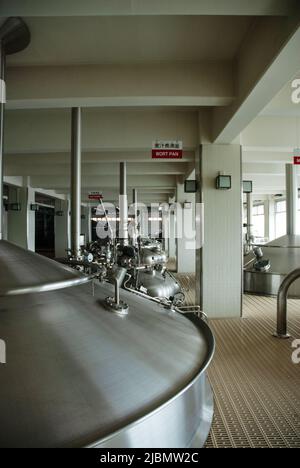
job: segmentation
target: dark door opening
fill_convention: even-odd
[[[55,212],[54,208],[39,205],[39,210],[35,214],[35,251],[39,254],[51,258],[55,258],[55,224],[54,220]]]

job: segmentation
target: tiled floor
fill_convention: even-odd
[[[195,305],[196,300],[194,299],[196,298],[195,291],[195,275],[185,274],[179,274],[177,273],[174,275],[180,283],[184,291],[186,298],[186,305]]]
[[[171,257],[172,258],[169,258],[167,265],[168,270],[174,273],[175,271],[176,273],[176,259]]]
[[[271,298],[244,296],[244,319],[218,320],[211,321],[217,344],[215,358],[209,370],[209,378],[215,394],[215,414],[213,426],[206,447],[300,447],[300,365],[292,364],[292,339],[286,341],[273,338],[272,334],[275,329],[276,300]],[[294,338],[300,338],[300,301],[289,301],[289,331]]]
[[[280,340],[273,338],[272,334],[275,330],[276,299],[252,296],[244,296],[244,304],[243,319],[223,319],[210,321],[216,340],[216,354],[208,372],[215,396],[215,414],[212,428],[206,447],[266,447],[300,447],[300,366],[292,363],[292,343],[295,338],[300,339],[300,301],[290,299],[288,315],[289,331],[293,338],[289,340]],[[189,304],[194,300],[193,277],[184,276],[180,279],[185,287],[190,287],[187,295]]]

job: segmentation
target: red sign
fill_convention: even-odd
[[[294,165],[300,165],[300,156],[294,156]]]
[[[179,149],[171,149],[167,150],[163,149],[153,149],[152,152],[152,159],[182,159],[183,155],[183,151]]]
[[[88,197],[90,201],[91,200],[95,200],[99,201],[99,200],[103,199],[102,193],[101,195],[99,192],[91,192]]]
[[[183,155],[183,142],[181,141],[175,140],[177,141],[154,141],[152,144],[152,159],[182,159]]]

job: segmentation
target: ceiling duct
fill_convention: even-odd
[[[21,51],[25,49],[29,45],[31,38],[30,32],[28,27],[22,19],[18,17],[9,17],[3,24],[0,28],[0,38],[1,44],[4,49],[5,55],[10,55]]]

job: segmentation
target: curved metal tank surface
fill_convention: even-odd
[[[280,286],[287,274],[299,267],[300,263],[300,236],[295,236],[287,235],[273,241],[262,247],[264,255],[264,259],[269,259],[271,264],[270,270],[266,272],[260,272],[256,271],[253,265],[255,258],[252,253],[245,257],[244,280],[244,291],[248,293],[276,296]],[[289,293],[289,297],[294,298],[300,298],[300,279],[291,286]]]
[[[152,297],[161,298],[168,298],[173,297],[177,294],[181,292],[181,287],[178,281],[167,271],[163,275],[160,271],[152,270],[154,271],[140,271],[138,274],[138,288],[142,287],[146,290],[148,295]]]
[[[0,338],[7,343],[7,363],[0,366],[0,412],[1,418],[0,447],[179,447],[202,446],[208,434],[213,414],[212,392],[207,382],[205,371],[211,360],[214,349],[214,340],[208,324],[194,316],[186,317],[121,290],[121,298],[129,304],[129,315],[122,317],[103,308],[105,297],[113,295],[113,288],[110,284],[95,285],[95,295],[91,283],[72,288],[23,296],[6,296],[0,298]],[[56,269],[55,263],[35,255],[36,279]],[[1,283],[6,274],[5,246],[1,243],[1,260],[0,265]],[[59,264],[56,280],[64,278],[65,272]],[[23,284],[21,271],[16,264],[19,280]],[[32,265],[30,280],[34,280],[34,269]],[[12,258],[8,258],[8,266],[14,263]],[[8,277],[12,280],[14,273],[10,271]],[[28,253],[23,251],[23,262]],[[32,254],[28,255],[28,261],[32,260]],[[28,287],[29,278],[24,279]]]
[[[0,296],[20,295],[61,289],[86,283],[89,281],[89,277],[84,277],[74,270],[68,267],[36,254],[25,250],[6,241],[0,240],[0,271],[1,275],[0,284]]]

